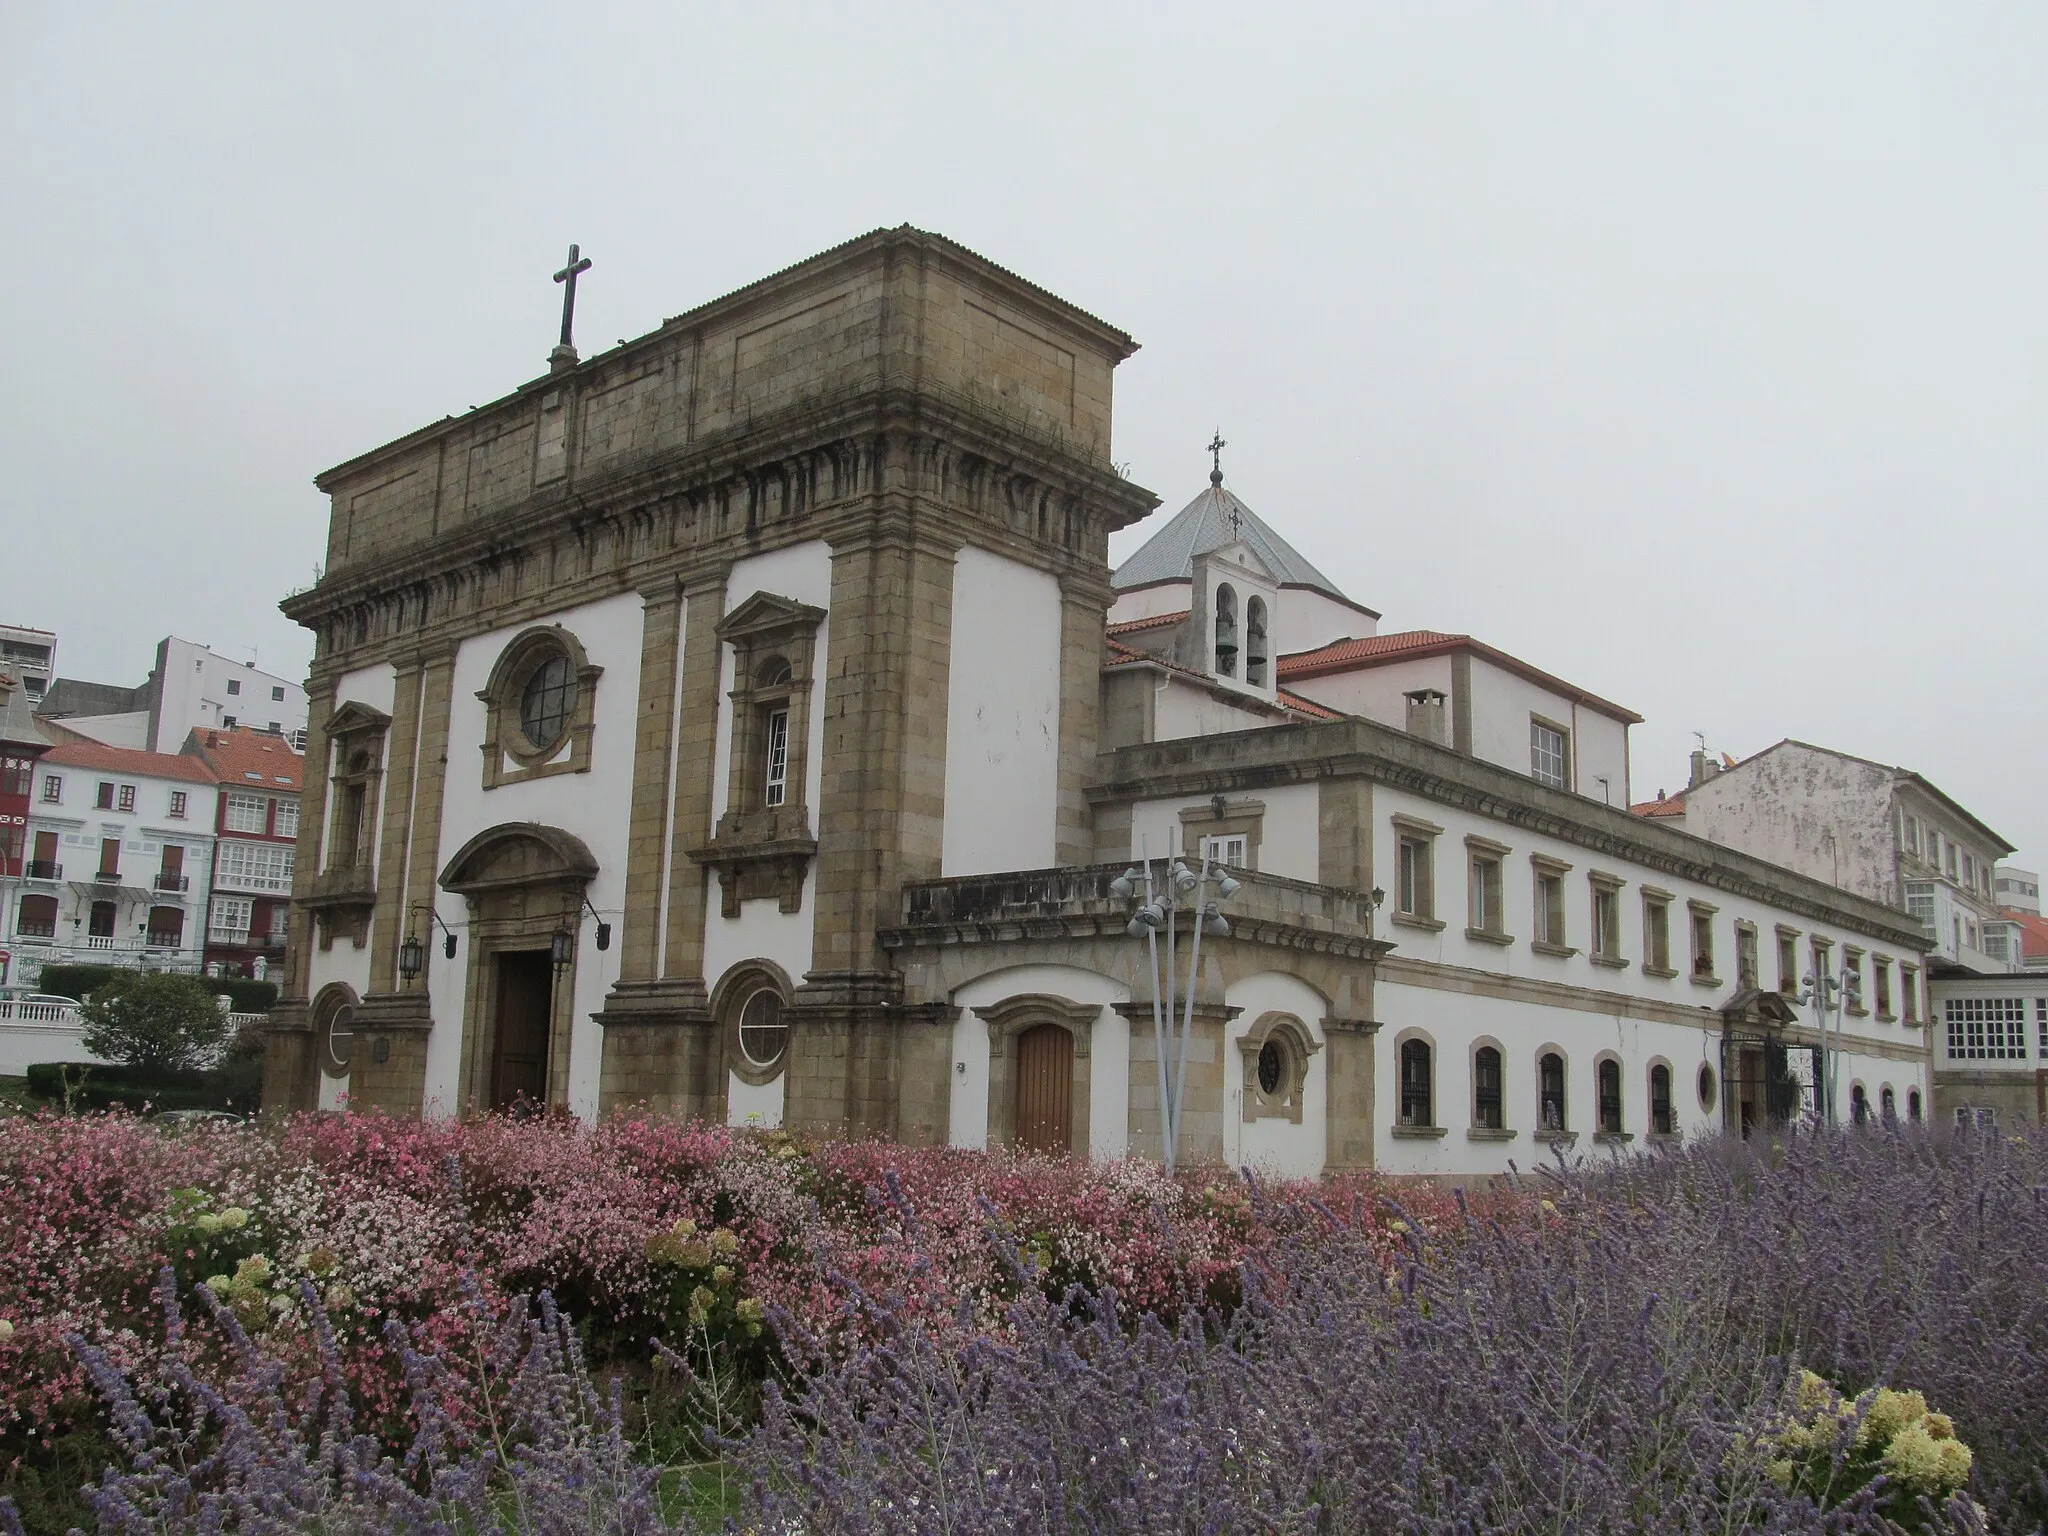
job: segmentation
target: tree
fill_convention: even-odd
[[[168,973],[122,972],[103,983],[79,1009],[84,1025],[83,1045],[91,1052],[117,1063],[152,1069],[196,1068],[209,1065],[232,1026],[207,986],[197,977]]]

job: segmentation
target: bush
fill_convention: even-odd
[[[36,991],[83,1000],[100,986],[115,976],[133,976],[139,972],[104,965],[50,964],[41,969]],[[267,1013],[275,1004],[279,989],[274,982],[199,976],[193,978],[215,995],[229,997],[232,1011],[243,1013]]]
[[[226,1014],[214,1001],[215,994],[195,977],[169,973],[123,973],[113,975],[93,991],[80,1007],[85,1049],[119,1064],[155,1069],[190,1069],[211,1061],[231,1030]]]
[[[135,1110],[212,1109],[248,1114],[258,1109],[261,1089],[261,1057],[235,1054],[208,1070],[140,1067],[81,1063],[37,1063],[26,1068],[29,1092],[48,1103],[77,1111],[117,1109]]]

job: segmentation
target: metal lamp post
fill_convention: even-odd
[[[1187,1056],[1191,1037],[1202,937],[1227,937],[1231,930],[1218,905],[1236,894],[1241,884],[1204,855],[1197,873],[1181,858],[1169,856],[1158,876],[1148,852],[1141,868],[1134,866],[1110,883],[1110,891],[1126,901],[1144,895],[1126,927],[1130,936],[1145,940],[1152,979],[1152,1005],[1164,1165],[1171,1171],[1177,1164],[1185,1104]],[[1186,987],[1177,993],[1178,948],[1182,926],[1191,930]]]
[[[1823,1122],[1830,1126],[1837,1124],[1836,1097],[1841,1053],[1840,1040],[1845,1010],[1849,1005],[1861,1004],[1860,976],[1849,968],[1845,960],[1840,976],[1809,973],[1802,979],[1804,989],[1793,999],[1797,1004],[1813,1004],[1819,1029],[1821,1060],[1817,1093],[1823,1102],[1820,1106]],[[1830,1042],[1830,1012],[1833,1016],[1834,1041]]]

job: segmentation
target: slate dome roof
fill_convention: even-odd
[[[1213,476],[1210,484],[1111,574],[1114,588],[1124,590],[1163,581],[1192,580],[1194,558],[1240,539],[1254,551],[1280,584],[1311,588],[1350,604],[1351,600]]]

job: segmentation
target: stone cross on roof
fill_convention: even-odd
[[[558,372],[577,363],[577,355],[572,342],[573,316],[577,277],[592,266],[590,258],[580,258],[580,247],[572,242],[565,267],[553,274],[553,281],[564,286],[562,320],[559,343],[550,355],[551,369]]]
[[[1212,485],[1221,485],[1223,477],[1220,468],[1220,451],[1228,444],[1221,437],[1219,427],[1207,448],[1212,454],[1212,470],[1210,478]]]

